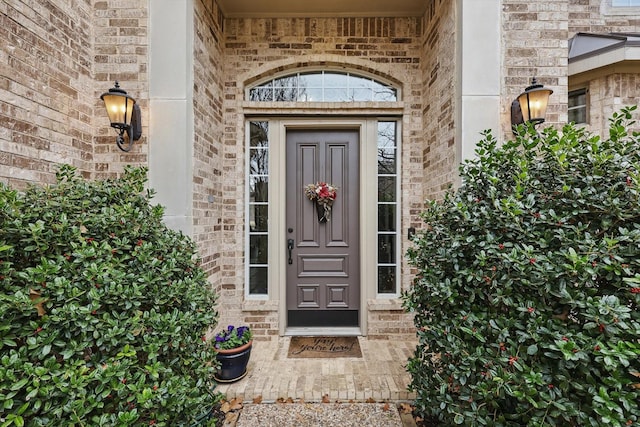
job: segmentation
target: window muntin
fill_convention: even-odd
[[[576,90],[569,92],[568,97],[568,118],[569,122],[573,122],[577,124],[586,123],[588,122],[587,112],[588,108],[587,90],[583,88],[583,89]]]
[[[368,77],[345,72],[327,71],[316,71],[312,72],[300,72],[271,80],[249,89],[248,96],[249,101],[270,102],[350,102],[397,101],[397,89],[389,85]]]
[[[398,201],[398,171],[397,162],[398,158],[397,133],[397,122],[393,121],[387,122],[380,121],[378,125],[377,148],[378,156],[377,160],[378,192],[378,216],[377,239],[378,248],[377,261],[377,290],[378,294],[396,295],[398,291],[398,273],[399,269],[398,260],[398,210],[399,206]]]
[[[254,121],[249,123],[249,143],[248,168],[249,172],[247,181],[248,201],[248,211],[246,228],[248,232],[247,246],[248,272],[248,295],[268,295],[268,244],[269,240],[268,225],[269,191],[269,154],[268,121]]]

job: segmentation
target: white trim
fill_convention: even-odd
[[[609,50],[595,55],[572,61],[568,65],[568,75],[571,76],[581,73],[616,64],[626,61],[636,61],[640,60],[640,46],[633,46],[625,45],[612,50]]]
[[[390,80],[365,70],[357,70],[347,69],[343,66],[331,65],[312,65],[310,66],[298,67],[281,71],[277,73],[266,76],[246,86],[244,90],[244,101],[250,101],[250,91],[261,86],[266,83],[282,78],[296,76],[300,74],[315,73],[333,72],[347,75],[348,77],[363,78],[370,79],[378,85],[392,87],[395,91],[395,95],[396,99],[392,101],[376,101],[370,100],[348,101],[265,101],[262,102],[300,102],[304,103],[335,102],[397,102],[402,99],[402,95],[400,85],[390,81]],[[332,89],[324,86],[324,81],[321,89]]]
[[[640,15],[640,7],[634,6],[612,6],[612,0],[602,0],[601,3],[600,11],[602,15],[615,15],[619,16],[621,15],[632,16],[636,17]]]
[[[260,122],[269,120],[245,120],[245,151],[247,154],[245,157],[245,189],[244,193],[245,203],[245,224],[244,243],[245,259],[244,268],[246,281],[245,282],[244,291],[245,301],[262,301],[269,300],[269,296],[271,289],[270,283],[274,283],[267,276],[267,294],[250,294],[249,278],[250,278],[250,231],[249,223],[251,206],[248,198],[250,189],[249,173],[250,169],[250,152],[251,122]],[[274,193],[272,190],[271,182],[269,180],[268,193],[268,222],[271,222],[271,198]],[[271,234],[268,226],[267,232],[268,240],[268,253],[271,254],[273,249]],[[269,124],[268,134],[267,138],[269,143],[268,149],[268,153],[271,154],[271,124]],[[271,174],[271,163],[269,163],[269,171]]]
[[[283,243],[287,239],[286,224],[286,195],[281,191],[271,191],[277,188],[284,188],[286,177],[286,134],[288,129],[328,129],[345,128],[359,130],[360,164],[360,300],[359,306],[360,327],[344,329],[351,335],[356,328],[360,335],[366,335],[367,328],[368,302],[377,297],[377,268],[371,268],[371,262],[366,264],[365,260],[377,260],[377,215],[370,215],[371,212],[377,212],[377,168],[365,165],[375,165],[377,161],[377,124],[380,118],[285,118],[253,117],[246,119],[246,127],[252,121],[260,121],[265,120],[269,122],[269,256],[268,295],[251,296],[245,291],[246,300],[268,300],[278,305],[279,335],[289,334],[294,330],[286,327],[286,249]],[[396,119],[398,157],[401,157],[401,120]],[[316,332],[321,330],[325,333],[331,333],[342,330],[341,328],[311,328]],[[400,206],[401,200],[398,200],[397,219],[400,224]],[[398,163],[398,185],[401,180],[401,169]],[[398,227],[398,244],[401,245],[400,225]],[[398,281],[400,278],[401,265],[398,259]],[[388,294],[389,298],[398,298],[396,294]],[[396,286],[399,292],[400,281]]]
[[[395,146],[396,152],[396,202],[396,246],[395,250],[396,258],[395,262],[396,272],[395,288],[397,292],[391,293],[378,293],[379,286],[377,272],[377,267],[373,279],[376,284],[376,289],[375,300],[381,300],[398,299],[401,293],[402,263],[401,249],[402,250],[402,188],[401,184],[402,178],[402,151],[401,147],[402,137],[402,121],[397,119],[389,118],[390,119],[381,118],[376,121],[375,138],[377,143],[378,131],[377,124],[381,122],[396,122]],[[376,250],[377,248],[377,239],[379,235],[378,224],[376,220],[375,231],[376,229]],[[375,181],[376,187],[375,193],[377,196],[378,192],[377,186],[378,180],[377,168]],[[373,254],[374,259],[378,260],[378,253]],[[376,206],[375,211],[377,214],[378,201],[376,197]],[[378,220],[378,214],[374,217]],[[378,263],[376,262],[376,268]]]
[[[457,0],[457,23],[456,40],[459,83],[457,88],[460,106],[457,110],[459,124],[458,128],[457,163],[475,156],[476,143],[481,139],[480,133],[487,129],[493,129],[496,137],[501,138],[501,93],[503,80],[502,53],[502,0]]]
[[[149,186],[157,191],[154,202],[163,205],[165,209],[164,220],[171,228],[180,230],[190,237],[193,233],[193,143],[194,139],[193,84],[194,79],[193,60],[194,27],[193,22],[193,0],[177,2],[173,0],[149,0],[149,101],[148,146]]]

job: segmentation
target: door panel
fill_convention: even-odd
[[[359,135],[357,130],[322,131],[312,130],[288,130],[287,135],[287,170],[286,174],[287,226],[287,240],[293,239],[293,246],[290,253],[290,262],[287,266],[287,305],[289,326],[357,326],[360,297],[359,262]],[[338,187],[338,195],[333,205],[330,221],[322,223],[318,219],[315,203],[307,199],[304,193],[304,186],[320,181],[328,182]]]

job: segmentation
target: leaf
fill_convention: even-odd
[[[464,423],[464,419],[463,415],[459,414],[456,414],[455,418],[454,416],[454,422],[459,425]]]
[[[538,351],[538,346],[535,344],[531,344],[527,349],[527,354],[530,355],[535,355]]]
[[[235,398],[230,401],[230,410],[233,411],[241,410],[243,407],[243,403],[242,405],[243,400],[240,398]]]
[[[28,378],[24,378],[14,384],[10,387],[10,390],[14,391],[22,389],[29,381],[29,379]]]

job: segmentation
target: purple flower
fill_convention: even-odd
[[[234,327],[233,325],[229,325],[226,329],[223,329],[215,335],[215,342],[214,347],[217,349],[230,349],[238,347],[247,343],[252,339],[252,335],[249,327],[245,326]]]

